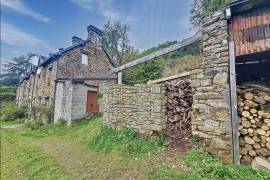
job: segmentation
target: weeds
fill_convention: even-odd
[[[238,179],[249,180],[270,179],[270,175],[265,172],[252,170],[249,166],[233,166],[223,165],[217,158],[206,153],[201,154],[193,150],[183,157],[167,161],[167,155],[162,153],[165,142],[164,138],[149,139],[145,139],[137,135],[137,133],[130,129],[125,129],[119,132],[109,129],[104,128],[102,124],[102,117],[98,116],[93,118],[75,123],[70,126],[63,124],[54,125],[34,124],[27,124],[26,128],[8,130],[4,130],[4,135],[3,140],[5,149],[3,154],[5,167],[3,171],[4,177],[8,177],[14,173],[21,174],[21,169],[26,172],[23,176],[32,179],[39,178],[57,179],[57,177],[68,175],[66,171],[62,171],[54,158],[47,156],[46,151],[41,151],[30,143],[34,140],[38,145],[44,142],[57,141],[62,147],[62,143],[68,142],[82,150],[83,153],[90,154],[89,163],[94,164],[97,169],[93,169],[92,174],[103,174],[107,179],[112,174],[126,173],[129,174],[141,175],[141,179],[185,179],[189,180],[206,179]],[[198,142],[198,137],[193,136],[193,143]],[[111,171],[104,171],[107,167]],[[65,155],[64,159],[70,157]],[[65,151],[64,147],[61,151]],[[19,167],[22,163],[23,167]],[[55,148],[51,145],[50,148]]]
[[[201,154],[194,150],[191,150],[188,155],[183,158],[182,160],[193,169],[193,172],[203,178],[224,179],[270,179],[270,175],[266,172],[253,170],[249,167],[245,166],[241,166],[237,167],[232,165],[225,165],[219,160],[217,158],[206,153]]]
[[[26,117],[27,115],[27,108],[25,106],[21,107],[17,107],[15,103],[13,102],[12,102],[5,104],[6,105],[2,108],[1,109],[1,113],[0,120],[3,121],[13,121],[17,119],[21,119]]]
[[[91,150],[108,152],[113,151],[120,151],[124,156],[127,155],[137,155],[144,154],[155,151],[161,150],[164,144],[165,144],[165,140],[164,138],[156,139],[145,139],[141,137],[139,137],[135,131],[131,129],[123,129],[125,130],[119,132],[109,129],[101,127],[101,129],[99,133],[90,141],[89,146]]]

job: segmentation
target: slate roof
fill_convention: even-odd
[[[45,65],[54,61],[58,59],[62,54],[72,50],[75,48],[82,46],[83,46],[87,43],[92,42],[88,39],[86,40],[81,40],[83,41],[79,43],[68,47],[64,49],[62,49],[59,51],[53,54],[49,54],[51,55],[42,63],[39,65],[41,66]],[[90,30],[96,33],[101,36],[103,35],[103,31],[102,31],[94,26],[92,25],[91,25],[87,27],[88,32]],[[112,65],[115,67],[115,66],[105,47],[102,44],[101,47],[104,52]]]
[[[38,68],[38,67],[46,65],[54,61],[55,61],[65,53],[74,49],[75,48],[82,46],[83,46],[88,43],[91,42],[88,38],[87,40],[83,40],[79,43],[68,47],[64,49],[64,48],[59,49],[59,51],[55,53],[49,55],[49,57],[41,56],[39,57],[39,61],[37,66],[33,67],[32,66],[30,72],[29,70],[22,75],[20,79],[20,83],[29,78],[31,73],[33,73],[35,74]],[[103,31],[102,31],[94,26],[92,25],[91,25],[87,27],[87,31],[92,31],[96,33],[101,36],[103,35]],[[113,67],[115,67],[115,65],[112,60],[106,49],[102,44],[101,46],[102,50],[103,50]]]

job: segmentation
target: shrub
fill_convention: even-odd
[[[131,129],[123,129],[125,130],[119,132],[109,129],[102,127],[100,132],[90,141],[89,145],[90,149],[100,151],[108,152],[116,150],[121,152],[124,155],[136,155],[143,154],[161,149],[164,145],[165,144],[165,140],[164,138],[154,139],[145,139],[141,137],[139,137],[135,131]]]
[[[20,119],[27,117],[27,108],[25,106],[21,107],[15,106],[17,105],[13,102],[9,102],[11,103],[7,103],[1,111],[1,120],[5,120],[6,121]]]
[[[52,121],[52,116],[53,110],[51,106],[36,106],[38,107],[33,107],[32,110],[32,119],[35,121],[41,122],[45,124],[47,124]]]

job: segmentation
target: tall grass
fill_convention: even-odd
[[[202,57],[199,55],[193,56],[195,55],[186,55],[186,56],[176,59],[168,60],[164,70],[162,74],[163,77],[166,77],[179,74],[185,72],[198,68],[199,68],[202,62]]]
[[[27,112],[26,107],[17,107],[17,106],[14,102],[10,102],[6,104],[5,105],[5,106],[1,108],[0,120],[3,121],[14,121],[18,119],[26,118],[27,114]]]
[[[145,139],[141,137],[139,137],[135,131],[131,129],[123,129],[125,130],[119,132],[109,129],[101,127],[101,129],[99,133],[90,141],[89,146],[91,150],[107,152],[113,151],[117,151],[121,153],[123,155],[137,155],[144,154],[155,151],[158,151],[162,149],[166,139],[162,138],[150,139]]]

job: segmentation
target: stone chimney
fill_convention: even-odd
[[[73,36],[72,39],[72,45],[76,45],[81,43],[82,42],[84,41],[80,38],[76,36]]]
[[[99,29],[92,25],[91,25],[87,27],[88,37],[87,39],[91,41],[93,43],[97,45],[99,45],[100,44],[103,32]]]

